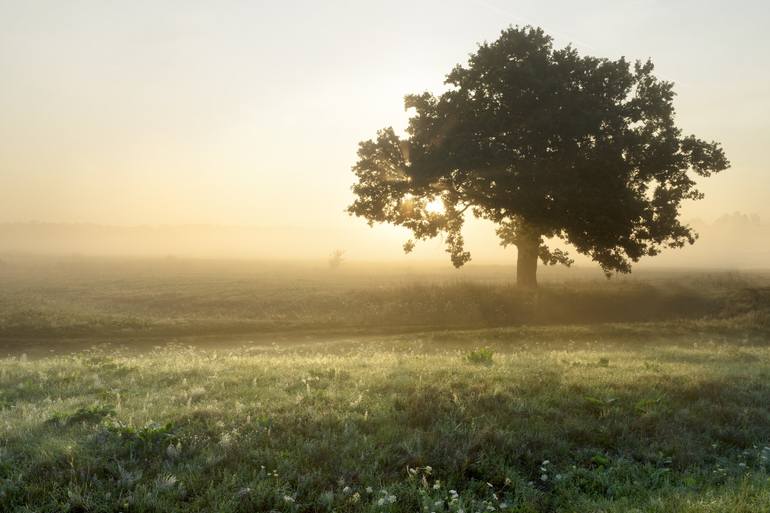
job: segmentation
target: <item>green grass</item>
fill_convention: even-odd
[[[770,276],[765,273],[648,273],[608,282],[584,273],[542,276],[544,285],[536,294],[515,289],[509,268],[472,268],[456,274],[435,270],[369,266],[329,269],[310,266],[182,260],[33,259],[7,258],[0,270],[0,356],[0,415],[0,512],[408,512],[431,513],[584,512],[770,512]]]
[[[229,511],[524,512],[681,512],[770,511],[770,350],[761,338],[720,342],[694,331],[671,342],[642,338],[656,326],[615,326],[617,337],[591,341],[579,327],[448,332],[302,344],[213,349],[170,346],[140,353],[99,349],[38,359],[6,358],[0,362],[0,511]],[[469,348],[488,347],[490,357],[481,365],[468,360]],[[629,332],[640,338],[629,343]],[[671,331],[661,324],[659,334]]]

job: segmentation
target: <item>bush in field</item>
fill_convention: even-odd
[[[488,366],[493,364],[493,359],[494,351],[487,347],[483,347],[469,352],[466,357],[469,362],[476,364],[486,365]]]

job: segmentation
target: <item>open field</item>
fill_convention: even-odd
[[[753,326],[770,313],[770,273],[645,271],[607,281],[596,269],[563,271],[548,268],[541,273],[544,286],[534,295],[516,290],[512,267],[480,266],[457,271],[446,266],[344,265],[337,270],[321,264],[214,261],[175,259],[107,259],[76,257],[42,258],[3,256],[0,265],[0,341],[7,354],[20,350],[33,353],[36,347],[67,349],[112,341],[135,343],[209,338],[216,343],[287,337],[291,339],[346,334],[365,335],[414,331],[545,325],[656,322],[708,319],[712,324],[728,325],[740,317],[739,326]]]
[[[0,276],[0,394],[0,511],[130,512],[216,511],[537,512],[677,512],[770,511],[770,297],[767,274],[649,272],[607,283],[588,273],[546,276],[538,294],[520,294],[509,284],[504,268],[477,269],[459,276],[424,269],[283,267],[186,261],[5,260]]]

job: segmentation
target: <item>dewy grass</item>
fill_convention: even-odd
[[[335,354],[311,349],[248,347],[223,352],[174,346],[134,355],[93,351],[33,360],[9,358],[0,361],[0,511],[164,511],[272,511],[472,512],[631,511],[680,512],[767,511],[770,500],[770,349],[759,345],[716,344],[700,338],[675,347],[661,344],[608,346],[573,342],[543,346],[490,342],[495,364],[484,368],[467,361],[467,350],[447,351],[440,341],[416,341],[405,337],[341,346]],[[471,347],[478,333],[456,333]]]

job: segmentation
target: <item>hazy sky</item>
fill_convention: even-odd
[[[363,222],[342,213],[349,200],[356,144],[384,126],[404,127],[403,94],[441,88],[444,75],[485,39],[492,40],[509,24],[541,25],[561,46],[571,41],[581,52],[608,57],[653,58],[659,75],[676,83],[678,120],[684,131],[722,142],[734,168],[703,185],[706,200],[686,207],[685,217],[710,220],[736,209],[770,219],[770,178],[766,156],[770,143],[770,3],[763,1],[511,1],[493,0],[376,2],[354,1],[77,1],[0,0],[0,222],[22,221],[87,222],[122,225],[208,223],[315,228],[376,245],[400,237],[391,229],[367,230]]]

